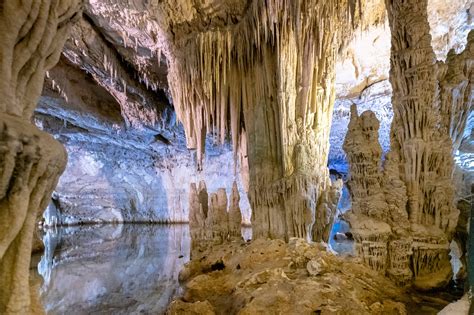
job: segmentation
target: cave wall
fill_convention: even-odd
[[[63,98],[42,96],[35,118],[37,125],[51,133],[66,146],[69,158],[67,167],[60,179],[51,203],[45,214],[45,223],[49,225],[109,222],[188,222],[188,204],[187,200],[189,184],[193,181],[207,180],[211,188],[226,187],[230,195],[233,181],[238,180],[241,191],[244,191],[239,178],[234,176],[233,154],[228,146],[218,147],[212,144],[212,139],[208,139],[208,149],[209,153],[204,162],[207,168],[202,172],[197,172],[193,152],[186,149],[183,129],[177,125],[169,125],[159,133],[169,144],[156,139],[156,131],[120,129],[115,122],[101,120],[84,110],[80,111],[69,109],[73,101],[65,106]],[[244,212],[244,222],[250,222],[250,211],[245,194],[240,204]],[[99,105],[103,100],[92,99],[89,94],[88,102]]]
[[[221,148],[209,147],[209,151],[216,154],[205,159],[206,171],[201,173],[196,172],[195,162],[189,152],[172,149],[167,152],[155,144],[156,150],[143,148],[140,150],[135,147],[127,147],[123,140],[117,140],[118,144],[109,145],[110,139],[92,139],[84,136],[84,142],[69,141],[66,146],[69,157],[69,163],[55,191],[59,206],[50,203],[50,208],[56,208],[57,218],[47,218],[46,223],[51,225],[55,222],[63,224],[97,223],[104,222],[120,222],[169,223],[188,222],[188,190],[190,182],[202,180],[209,181],[211,190],[224,186],[229,194],[234,179],[232,175],[233,165],[232,154],[229,148]],[[245,211],[243,223],[250,223],[250,210],[245,197],[240,204]],[[90,140],[98,141],[91,146]]]

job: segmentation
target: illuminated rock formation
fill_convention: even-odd
[[[41,92],[46,71],[57,63],[72,21],[79,15],[81,0],[59,0],[24,1],[6,0],[0,6],[0,77],[0,156],[0,284],[0,314],[26,314],[31,311],[28,279],[33,231],[39,211],[44,209],[49,202],[50,196],[65,165],[67,157],[64,148],[49,135],[41,131],[31,124],[31,118]]]
[[[200,49],[191,50],[192,41],[209,32],[230,34],[233,50],[252,50],[258,55],[257,47],[263,47],[265,40],[254,46],[239,42],[238,49],[233,34],[253,14],[251,1],[235,0],[177,1],[130,1],[102,0],[98,1],[86,1],[84,19],[74,27],[74,31],[64,50],[62,59],[69,63],[68,68],[50,70],[46,86],[54,85],[68,101],[50,97],[52,93],[46,92],[41,113],[45,129],[67,146],[70,162],[57,188],[63,208],[64,222],[70,223],[87,222],[184,222],[188,216],[187,199],[189,184],[205,178],[212,192],[223,186],[230,191],[234,177],[231,171],[221,173],[217,180],[213,173],[217,164],[223,164],[219,170],[233,170],[227,151],[228,145],[218,148],[220,128],[208,128],[206,154],[202,172],[195,176],[195,151],[188,152],[185,148],[184,129],[176,121],[172,107],[174,99],[168,89],[167,76],[169,63],[182,64]],[[385,10],[381,0],[362,2],[364,15],[374,16],[364,23],[369,33],[356,31],[347,50],[338,55],[336,90],[338,98],[335,104],[357,102],[361,107],[373,109],[382,122],[381,140],[384,151],[388,146],[388,125],[391,120],[390,89],[387,79],[389,67],[390,35],[383,14]],[[436,33],[433,38],[433,47],[446,47],[447,40],[458,48],[462,46],[465,31],[469,26],[466,0],[458,1],[449,5],[439,0],[429,2],[430,24]],[[238,143],[236,172],[240,171],[242,207],[245,222],[249,222],[249,207],[246,203],[250,175],[249,167],[248,134],[245,119],[254,119],[235,106],[220,105],[227,114],[239,119],[240,124],[233,124],[241,129]],[[349,106],[344,105],[343,111],[338,107],[332,118],[332,127],[330,162],[337,156],[342,157],[342,136],[349,119]],[[95,165],[103,165],[95,175],[79,174],[80,164],[92,158]],[[249,34],[260,28],[253,37],[264,36],[263,17],[247,30]],[[159,141],[150,142],[156,132],[170,140],[173,145],[161,146]],[[225,76],[229,90],[240,87],[227,79],[230,71],[215,70]],[[88,105],[88,111],[82,110],[78,116],[76,103]],[[341,81],[345,76],[345,68],[352,73],[342,86]],[[229,132],[232,122],[228,119],[221,120]],[[294,1],[278,1],[281,8],[285,8]],[[290,69],[293,64],[278,62],[280,68]],[[346,95],[359,96],[363,92],[362,98],[345,100]],[[297,205],[307,196],[294,196]],[[227,153],[219,161],[214,161],[220,152]],[[82,72],[83,78],[71,74],[73,70]],[[163,115],[159,112],[164,106],[170,115]],[[209,40],[216,48],[222,42]],[[306,212],[305,207],[301,205],[296,212]],[[313,224],[313,235],[321,228]],[[272,48],[286,44],[269,43]],[[54,130],[48,127],[48,121],[53,121]],[[308,34],[312,31],[302,29],[300,34]],[[287,160],[293,165],[293,152]],[[193,84],[200,85],[201,81],[192,79]],[[235,65],[236,58],[232,54],[231,63]],[[359,18],[356,4],[354,17]],[[340,10],[346,10],[348,6],[340,5]],[[73,90],[82,89],[84,93],[77,93]],[[281,77],[288,75],[281,69]],[[111,124],[97,126],[104,121]],[[297,152],[305,152],[298,145]],[[281,30],[275,30],[275,39]],[[372,97],[380,101],[371,103]]]
[[[453,165],[453,154],[459,145],[469,112],[473,104],[474,42],[474,32],[470,33],[465,51],[457,55],[451,50],[445,63],[437,62],[431,44],[430,30],[427,17],[427,1],[386,1],[392,37],[390,81],[393,89],[392,101],[394,116],[391,131],[391,148],[386,157],[383,171],[380,166],[381,150],[378,141],[378,122],[372,112],[366,112],[358,117],[356,107],[352,109],[351,121],[344,145],[350,165],[351,177],[349,184],[353,201],[353,208],[348,217],[353,227],[359,250],[365,262],[378,271],[385,272],[401,285],[413,283],[417,288],[428,289],[445,285],[452,277],[448,253],[459,213],[454,204],[454,186],[452,181]]]
[[[354,26],[365,23],[361,18],[365,1],[342,0],[329,2],[272,0],[264,2],[256,1],[251,3],[239,21],[224,28],[218,25],[196,33],[191,36],[175,36],[172,50],[168,55],[170,67],[168,77],[171,93],[178,117],[185,127],[188,147],[197,149],[198,168],[202,169],[205,135],[211,133],[218,135],[221,142],[231,133],[235,156],[248,157],[249,197],[252,209],[253,236],[288,239],[294,237],[322,239],[332,219],[328,218],[335,211],[325,211],[337,204],[337,200],[322,200],[338,194],[328,193],[332,189],[327,167],[328,149],[328,140],[334,100],[335,61],[338,50]],[[384,15],[383,6],[374,5],[370,14],[374,21]],[[238,152],[245,133],[246,152]],[[179,34],[179,26],[173,31]],[[325,214],[318,213],[324,209]]]
[[[192,248],[198,247],[202,241],[206,239],[205,230],[206,215],[203,211],[203,204],[200,202],[198,192],[195,183],[191,183],[189,193],[189,221],[190,231],[192,242]]]
[[[208,215],[206,219],[206,232],[209,233],[209,239],[213,240],[215,244],[220,244],[227,240],[229,231],[228,226],[227,199],[226,192],[224,188],[220,188],[216,193],[211,193],[209,200],[209,210]]]
[[[198,192],[198,196],[199,202],[202,207],[202,211],[203,211],[205,217],[207,217],[208,213],[209,206],[208,197],[209,199],[205,181],[200,181],[199,183]]]
[[[230,204],[228,205],[226,189],[220,188],[214,193],[207,194],[205,181],[199,183],[200,188],[199,193],[195,183],[191,183],[189,198],[189,219],[191,239],[192,239],[191,247],[194,253],[202,251],[213,245],[218,245],[228,241],[242,241],[242,236],[241,230],[242,216],[239,204],[240,198],[239,191],[236,183],[234,183],[230,199]],[[203,209],[209,209],[205,213]]]
[[[171,303],[167,314],[196,314],[202,312],[221,314],[309,314],[313,313],[330,314],[394,314],[421,313],[420,298],[416,292],[397,287],[393,282],[352,258],[344,258],[331,254],[319,243],[309,243],[302,239],[293,238],[287,243],[281,240],[268,240],[258,239],[246,244],[234,243],[219,245],[202,253],[185,265],[180,274],[180,279],[184,291],[181,299]],[[442,303],[437,309],[443,308],[446,303]],[[433,306],[438,302],[434,299]]]
[[[228,217],[229,227],[229,236],[231,239],[240,240],[242,239],[241,227],[242,223],[242,216],[239,204],[240,200],[240,196],[236,181],[234,183],[232,188],[232,192],[230,197],[230,201]]]

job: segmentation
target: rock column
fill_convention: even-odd
[[[242,241],[241,228],[242,217],[239,205],[240,197],[236,182],[234,183],[231,195],[230,204],[228,205],[226,190],[222,188],[208,196],[205,187],[205,183],[201,180],[200,185],[201,189],[199,193],[195,183],[192,183],[190,187],[189,204],[189,220],[191,235],[193,252],[203,250],[213,245],[221,244],[228,241]],[[202,209],[208,209],[207,214]]]
[[[465,51],[458,55],[451,51],[445,63],[437,62],[431,44],[430,28],[427,17],[427,0],[386,1],[392,37],[390,81],[393,89],[392,103],[394,114],[391,130],[391,147],[385,161],[383,171],[380,167],[380,147],[377,141],[378,120],[366,118],[374,115],[368,111],[359,117],[354,109],[344,147],[350,164],[351,178],[349,184],[353,200],[353,209],[348,216],[354,231],[354,235],[361,248],[368,247],[367,251],[359,251],[365,261],[375,269],[384,272],[401,285],[412,284],[421,289],[432,289],[447,284],[452,276],[449,254],[449,244],[452,239],[459,213],[455,206],[453,180],[453,153],[458,147],[468,114],[472,108],[474,60],[474,32],[470,33]],[[370,250],[375,240],[380,251],[379,264],[371,264],[373,257]]]
[[[0,314],[25,314],[39,310],[31,310],[29,290],[29,267],[33,232],[38,213],[46,207],[50,200],[51,193],[65,167],[67,157],[63,146],[49,135],[41,131],[31,123],[31,118],[42,89],[45,73],[57,63],[71,24],[79,15],[81,0],[46,0],[28,1],[4,0],[0,7],[0,145]]]
[[[330,230],[338,194],[330,192],[341,185],[337,184],[332,187],[327,166],[330,127],[335,96],[335,64],[338,51],[355,26],[360,24],[366,1],[339,0],[329,1],[305,0],[252,1],[238,23],[222,28],[207,29],[183,38],[175,38],[173,44],[175,48],[169,55],[170,64],[169,75],[170,89],[179,119],[183,122],[189,147],[197,149],[199,168],[202,164],[206,132],[215,133],[222,142],[230,132],[236,159],[242,161],[252,212],[253,237],[288,239],[294,237],[327,241],[328,233],[323,231]],[[376,17],[379,13],[377,5],[372,7],[371,16]]]

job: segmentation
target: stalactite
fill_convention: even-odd
[[[348,39],[354,26],[363,25],[361,14],[365,1],[340,0],[334,1],[272,0],[252,2],[240,22],[230,27],[209,30],[184,38],[175,38],[175,55],[168,56],[170,90],[179,120],[183,123],[189,148],[197,149],[198,170],[202,168],[202,159],[206,134],[215,132],[222,142],[231,131],[234,151],[241,149],[244,140],[248,146],[240,156],[248,158],[249,172],[249,195],[253,211],[254,237],[287,238],[294,236],[310,238],[316,218],[316,208],[331,185],[327,168],[329,135],[335,92],[334,86],[336,54],[343,42]],[[247,139],[240,139],[244,133]],[[375,15],[384,13],[370,12]],[[239,154],[235,153],[236,161]]]
[[[121,112],[127,126],[140,127],[144,125],[153,126],[156,124],[160,116],[160,111],[164,109],[164,104],[157,102],[156,95],[148,91],[145,85],[147,81],[149,88],[150,84],[147,74],[139,73],[138,78],[133,77],[120,59],[115,50],[102,42],[92,25],[83,19],[73,27],[71,34],[71,39],[66,43],[65,56],[72,62],[79,62],[81,67],[87,66],[83,69],[90,73],[98,83],[112,95],[121,106]],[[87,49],[90,47],[95,47],[89,50],[90,57],[86,54],[76,59],[74,54],[67,53],[78,49],[69,47],[71,45],[79,45],[79,47]],[[142,86],[136,82],[144,82]],[[139,65],[145,63],[141,60]],[[135,77],[138,74],[134,72]]]

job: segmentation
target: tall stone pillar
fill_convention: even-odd
[[[51,193],[57,183],[59,175],[63,172],[67,159],[65,150],[62,145],[49,135],[41,131],[31,123],[31,118],[42,89],[45,72],[56,64],[67,36],[69,27],[75,18],[79,16],[81,0],[37,0],[33,1],[5,0],[0,6],[0,153],[0,314],[27,314],[31,312],[29,289],[29,268],[33,233],[38,212],[46,207],[50,200]]]
[[[339,195],[335,190],[340,188],[340,182],[332,188],[327,167],[330,128],[335,97],[335,64],[338,51],[345,39],[349,38],[353,28],[361,23],[365,1],[342,0],[328,1],[304,0],[287,1],[281,0],[253,1],[235,24],[201,30],[196,34],[174,37],[173,48],[168,55],[170,66],[168,75],[172,97],[179,119],[184,124],[189,147],[197,149],[198,156],[203,154],[205,131],[216,134],[222,142],[231,133],[236,160],[245,161],[245,183],[248,177],[248,192],[252,210],[253,236],[288,239],[294,237],[327,241]],[[202,157],[198,157],[198,166],[202,164]],[[373,6],[371,16],[377,16]]]
[[[353,199],[353,209],[348,216],[359,248],[378,248],[378,255],[375,250],[359,251],[366,263],[377,259],[377,270],[384,272],[401,285],[413,285],[420,289],[430,289],[446,285],[452,277],[449,253],[449,246],[458,220],[459,212],[455,206],[454,184],[452,180],[453,168],[453,153],[459,144],[469,111],[472,110],[474,78],[474,31],[469,34],[466,49],[460,54],[450,52],[445,63],[437,62],[431,44],[430,28],[427,17],[427,0],[386,0],[386,4],[392,36],[390,81],[393,89],[392,103],[394,114],[391,130],[391,146],[382,170],[380,166],[380,146],[377,141],[378,120],[366,118],[373,116],[369,111],[360,116],[353,110],[351,121],[344,145],[349,160],[351,175],[349,185]]]

